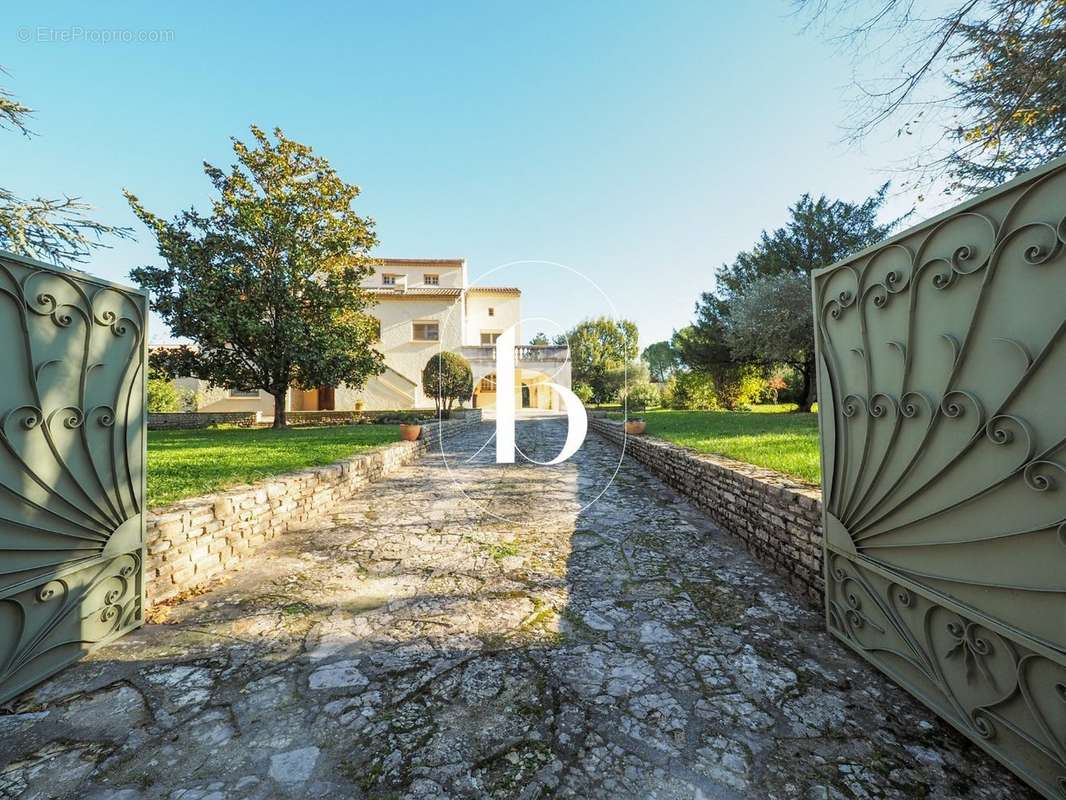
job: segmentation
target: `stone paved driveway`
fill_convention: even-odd
[[[625,462],[607,492],[588,508],[618,466],[618,451],[591,435],[576,459],[556,467],[496,467],[491,446],[474,455],[492,431],[485,425],[449,443],[449,467],[438,453],[352,499],[319,526],[275,540],[254,563],[221,587],[177,607],[167,624],[149,626],[52,679],[15,703],[14,713],[0,717],[0,798],[36,798],[212,800],[273,797],[398,798],[1027,798],[1033,796],[1000,767],[823,634],[821,617],[800,607],[782,586],[688,504],[636,465]],[[520,424],[519,447],[541,461],[557,453],[564,432],[559,422],[544,420]]]

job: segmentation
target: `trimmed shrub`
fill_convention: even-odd
[[[581,382],[573,384],[572,389],[573,392],[583,404],[588,404],[593,400],[594,391],[590,385]]]
[[[464,400],[470,398],[473,393],[473,382],[472,371],[468,362],[461,356],[455,353],[443,352],[431,357],[422,371],[422,384],[423,392],[434,397],[438,415],[442,412],[445,417],[449,415],[454,403],[458,401],[461,407]]]

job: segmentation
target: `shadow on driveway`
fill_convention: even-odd
[[[320,523],[273,541],[227,583],[175,608],[167,624],[150,625],[61,673],[15,703],[15,713],[0,718],[0,798],[216,800],[277,797],[430,798],[1025,798],[1034,796],[988,758],[825,635],[821,616],[803,607],[740,547],[673,491],[592,434],[576,458],[555,467],[495,465],[490,424],[449,438],[442,451],[353,497]],[[554,457],[565,438],[564,422],[550,417],[519,422],[518,447],[538,461]]]

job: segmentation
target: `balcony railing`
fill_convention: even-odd
[[[564,346],[548,345],[521,345],[515,347],[516,363],[529,362],[562,362],[567,360],[568,354],[568,348]],[[482,345],[478,346],[463,346],[462,355],[470,361],[495,361],[496,355],[496,345]]]

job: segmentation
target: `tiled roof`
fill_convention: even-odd
[[[468,292],[476,294],[509,294],[520,295],[522,291],[518,288],[512,287],[473,286],[468,289]]]
[[[438,296],[457,297],[461,295],[462,290],[458,288],[444,287],[410,287],[405,290],[401,287],[383,286],[385,287],[369,287],[368,290],[371,294],[387,296]]]
[[[464,259],[458,258],[453,259],[449,258],[430,259],[422,258],[379,258],[375,260],[381,264],[388,266],[411,265],[447,265],[457,267],[461,267],[464,263]]]
[[[458,288],[448,287],[419,286],[409,287],[405,290],[401,287],[395,286],[380,286],[376,287],[366,287],[369,292],[376,295],[391,296],[441,296],[456,297],[462,295],[462,290]],[[521,295],[521,290],[514,287],[470,287],[467,292],[477,294],[498,294]]]

